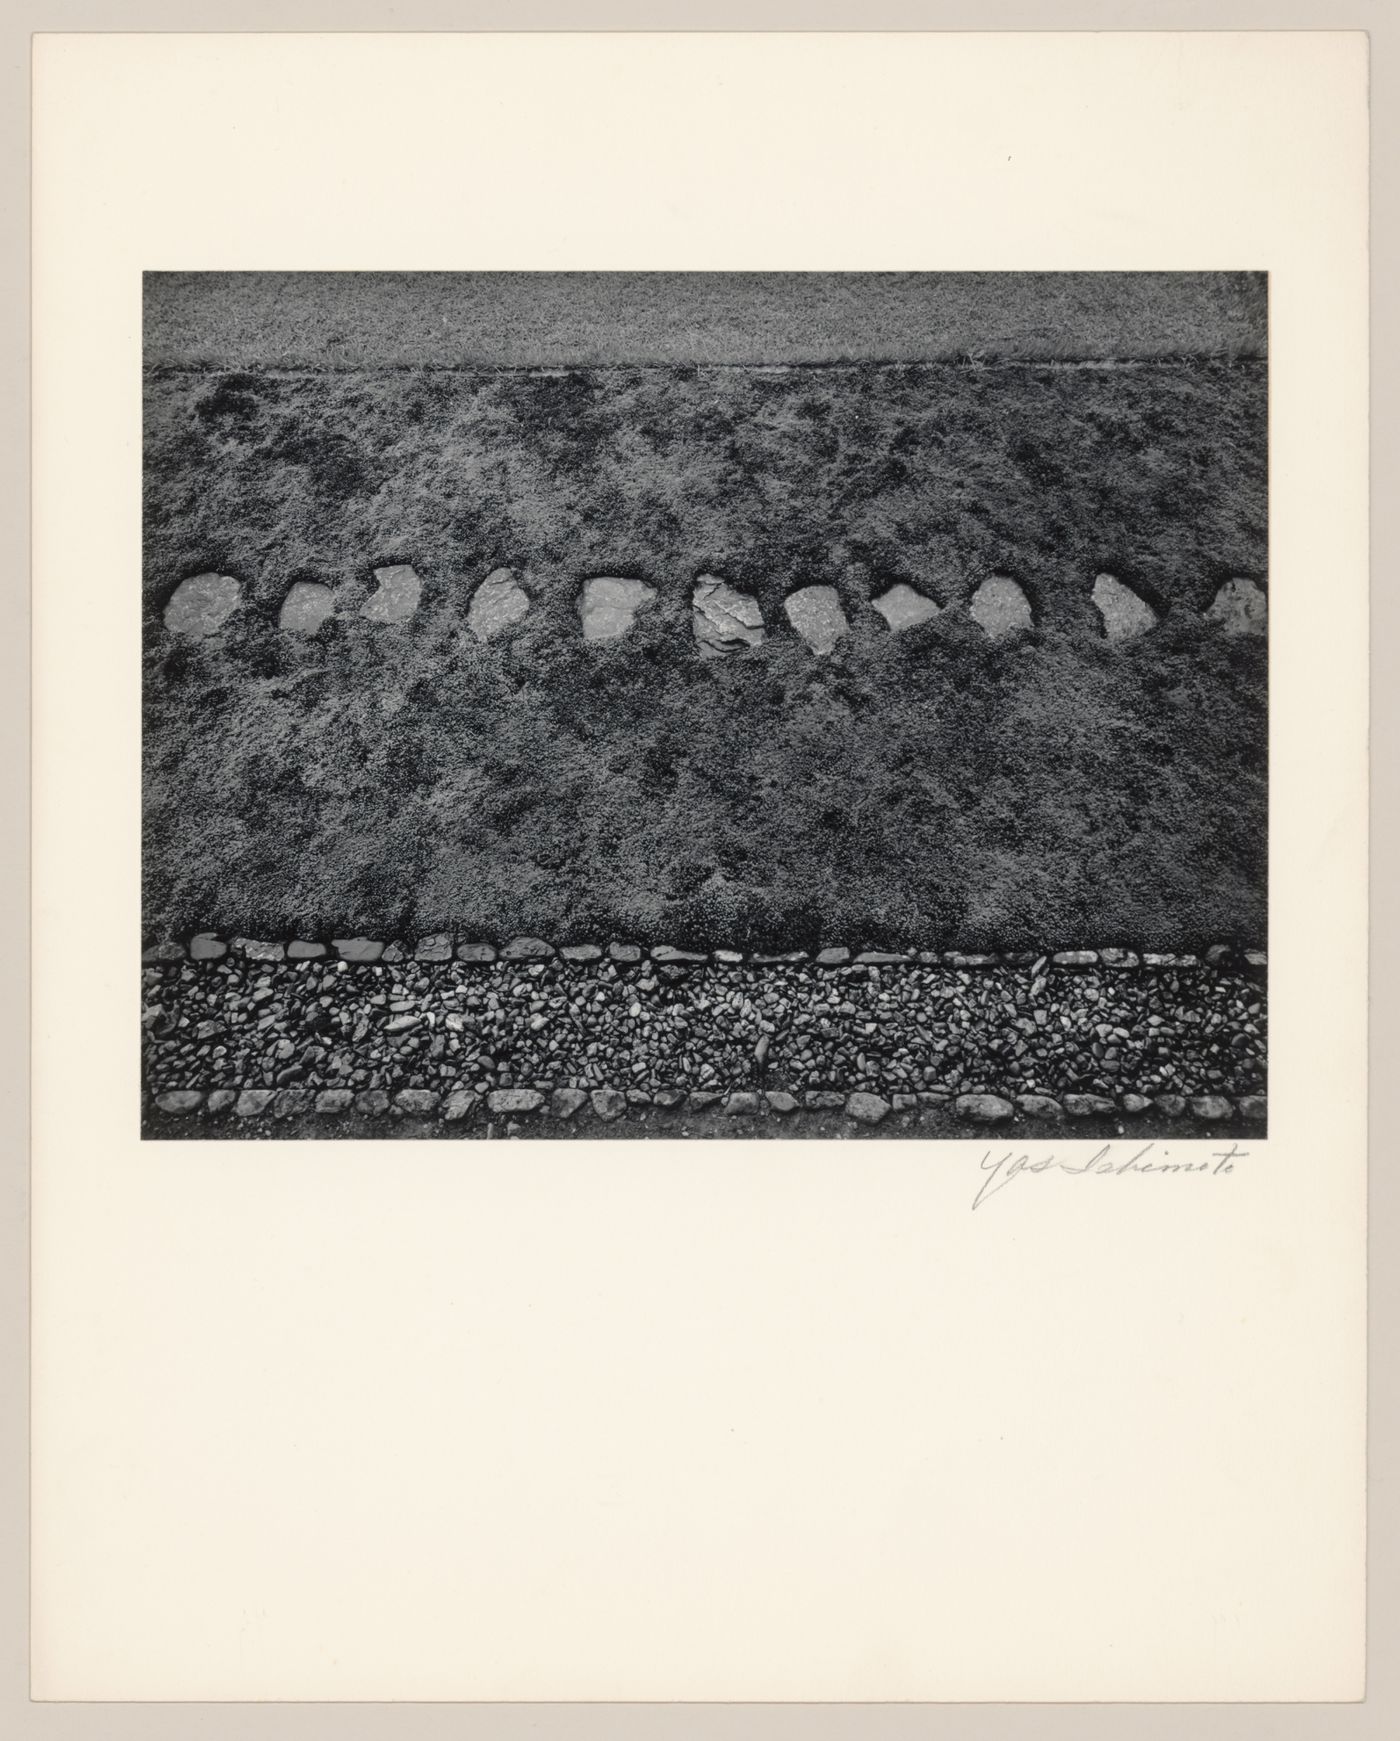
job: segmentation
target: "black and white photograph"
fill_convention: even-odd
[[[1268,878],[1268,277],[1240,272],[146,272],[143,309],[142,1130],[147,1138],[1006,1138],[1263,1136],[1266,1128]]]

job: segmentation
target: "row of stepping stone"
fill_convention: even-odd
[[[697,580],[692,600],[694,634],[702,657],[713,658],[764,641],[767,631],[757,599],[716,577],[704,574]],[[636,578],[600,577],[585,581],[579,604],[584,639],[591,641],[613,640],[629,632],[639,611],[654,604],[658,589]],[[208,572],[182,581],[166,606],[164,623],[175,633],[198,638],[216,633],[241,602],[241,584],[233,577]],[[818,656],[829,653],[850,628],[836,588],[812,584],[788,594],[783,606],[794,630]],[[468,610],[468,627],[483,642],[501,634],[525,617],[532,603],[510,569],[496,569],[474,590]],[[994,575],[981,584],[969,603],[970,615],[995,640],[1033,625],[1031,604],[1016,580]],[[1154,608],[1113,576],[1099,574],[1092,592],[1108,641],[1124,641],[1149,631],[1159,620]],[[375,570],[377,588],[358,613],[368,620],[391,625],[407,622],[418,609],[423,584],[411,566],[397,565]],[[1264,634],[1267,620],[1266,594],[1251,580],[1236,577],[1221,587],[1205,615],[1230,634]],[[313,634],[335,610],[334,590],[318,582],[296,581],[283,600],[278,626],[288,633]],[[940,614],[939,605],[901,581],[872,603],[896,633]]]

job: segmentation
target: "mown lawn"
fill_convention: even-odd
[[[1226,638],[1199,617],[1224,578],[1266,575],[1266,376],[1263,364],[1214,360],[1099,367],[937,365],[290,372],[153,369],[147,374],[145,544],[145,927],[152,936],[219,926],[252,934],[459,931],[793,946],[854,939],[948,947],[1064,945],[1085,940],[1187,948],[1219,937],[1263,941],[1266,909],[1266,656],[1263,642]],[[690,630],[689,592],[707,571],[757,594],[770,630],[765,646],[727,661],[701,661]],[[589,645],[579,635],[578,586],[603,573],[648,579],[660,598],[625,641]],[[210,642],[180,642],[160,615],[180,579],[211,568],[240,578],[246,603]],[[813,581],[838,587],[854,631],[828,659],[814,658],[787,628],[782,597]],[[480,646],[465,627],[471,589],[496,566],[513,567],[535,605],[513,637]],[[1015,576],[1036,605],[1036,629],[993,646],[959,606],[993,572]],[[1132,644],[1105,644],[1089,593],[1100,570],[1130,583],[1164,614],[1158,629]],[[425,583],[418,616],[401,628],[361,620],[373,567],[411,562]],[[278,633],[277,610],[297,578],[335,586],[338,614],[305,641]],[[901,579],[948,607],[932,623],[893,637],[869,601]]]
[[[673,363],[768,364],[785,361],[1002,358],[1264,357],[1267,347],[1267,275],[1243,272],[822,273],[818,272],[230,273],[147,273],[144,302],[145,356],[149,364],[239,367],[490,366]]]

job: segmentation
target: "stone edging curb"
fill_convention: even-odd
[[[955,1117],[970,1124],[999,1125],[1018,1115],[1053,1121],[1116,1116],[1138,1117],[1151,1110],[1166,1117],[1212,1124],[1237,1115],[1248,1122],[1263,1122],[1267,1108],[1266,1096],[1196,1096],[1124,1094],[1114,1099],[1092,1094],[1022,1094],[1011,1099],[984,1093],[956,1096],[931,1090],[885,1097],[870,1092],[808,1091],[801,1098],[780,1090],[692,1091],[665,1088],[650,1094],[640,1090],[560,1088],[550,1091],[507,1087],[483,1095],[463,1088],[443,1093],[423,1089],[381,1090],[223,1089],[210,1091],[172,1090],[153,1097],[156,1110],[170,1118],[234,1116],[246,1120],[302,1116],[337,1117],[353,1112],[366,1117],[394,1116],[457,1122],[484,1109],[488,1117],[518,1118],[546,1114],[559,1121],[572,1120],[585,1106],[607,1124],[634,1110],[654,1106],[667,1110],[720,1108],[731,1116],[789,1116],[804,1111],[834,1111],[862,1124],[877,1126],[892,1112],[934,1107],[950,1109]]]
[[[1140,967],[1186,969],[1202,966],[1266,968],[1266,951],[1222,943],[1213,944],[1200,954],[1133,950],[1117,947],[1036,952],[909,951],[828,947],[815,952],[757,953],[727,949],[691,950],[663,944],[647,948],[630,943],[556,945],[535,937],[516,937],[502,944],[455,938],[451,933],[436,933],[418,939],[412,946],[403,941],[366,938],[259,940],[200,932],[187,940],[160,941],[142,951],[143,966],[228,957],[270,962],[336,959],[357,964],[416,962],[488,965],[495,962],[536,962],[558,957],[577,964],[607,959],[626,966],[647,958],[660,965],[736,965],[759,966],[813,965],[822,967],[917,965],[969,970],[1001,967],[1134,969]]]

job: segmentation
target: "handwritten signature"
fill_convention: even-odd
[[[987,1175],[971,1204],[974,1210],[1020,1175],[1058,1172],[1073,1176],[1119,1176],[1130,1173],[1150,1174],[1205,1174],[1216,1177],[1232,1172],[1237,1161],[1248,1157],[1249,1151],[1234,1145],[1197,1160],[1170,1160],[1170,1151],[1151,1141],[1120,1159],[1114,1152],[1116,1145],[1106,1144],[1084,1161],[1061,1159],[1052,1153],[1041,1156],[1006,1151],[997,1156],[991,1149],[985,1152],[979,1167]]]

